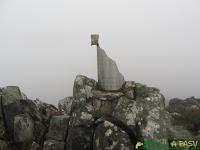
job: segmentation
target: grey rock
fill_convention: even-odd
[[[189,130],[192,134],[197,135],[198,130],[200,130],[200,100],[193,97],[192,97],[184,100],[175,98],[176,99],[171,99],[167,108],[166,108],[169,112],[172,117],[171,121],[173,125],[177,125],[182,126],[187,130]]]
[[[0,141],[0,150],[10,150],[9,144],[5,141],[1,140]]]
[[[105,122],[99,125],[98,126],[95,131],[94,135],[93,144],[93,149],[96,150],[127,150],[134,149],[133,146],[133,144],[130,139],[128,134],[120,128],[108,121],[105,121]]]
[[[40,145],[35,142],[34,142],[27,148],[30,150],[41,150],[41,149]]]
[[[106,101],[104,100],[94,99],[93,101],[93,105],[92,103],[94,111],[93,115],[98,118],[98,117],[105,116],[110,116],[112,113],[114,109],[115,104],[111,101],[110,100]]]
[[[121,97],[118,101],[113,113],[113,117],[114,117],[121,121],[126,125],[134,132],[135,127],[139,125],[139,129],[140,133],[143,138],[152,139],[166,139],[167,137],[167,125],[169,119],[164,108],[163,99],[162,100],[162,95],[156,92],[154,93],[145,93],[149,96],[145,98],[136,98],[136,101],[133,101],[125,97]]]
[[[44,144],[43,150],[64,150],[65,144],[64,142],[61,142],[53,140],[47,140],[49,141],[45,141]]]
[[[173,125],[169,125],[168,128],[168,139],[172,139],[170,140],[177,139],[192,139],[192,134],[186,129],[182,126]]]
[[[73,95],[74,99],[87,98],[91,98],[93,96],[92,91],[93,89],[97,88],[97,82],[95,80],[88,78],[85,76],[81,75],[77,75],[75,81],[74,80]]]
[[[97,47],[97,55],[98,73],[98,84],[100,89],[106,90],[110,91],[117,90],[121,89],[123,84],[125,83],[124,78],[122,74],[120,73],[116,64],[113,60],[106,55],[105,51],[98,46]]]
[[[10,94],[9,97],[7,95],[3,95],[2,98],[3,98],[2,100],[2,104],[4,117],[4,121],[5,127],[7,130],[7,135],[9,139],[13,140],[14,138],[14,117],[19,114],[23,114],[23,110],[21,105],[20,104],[20,100],[16,99],[14,99]]]
[[[105,91],[97,90],[93,90],[92,93],[93,97],[92,95],[92,98],[106,101],[113,100],[117,99],[124,95],[122,92],[113,92]]]
[[[3,103],[6,105],[10,105],[9,104],[16,100],[20,100],[23,99],[22,93],[21,92],[19,88],[20,87],[14,86],[8,86],[3,88],[2,89],[2,94],[5,98],[7,100]]]
[[[78,126],[80,127],[75,126],[77,127],[73,127],[69,129],[69,132],[66,144],[67,150],[90,150],[92,147],[92,140],[94,129],[91,127],[84,127]]]
[[[2,100],[2,92],[0,88],[0,139],[4,139],[4,141],[7,137],[6,136],[6,130],[5,126],[3,113]]]
[[[81,126],[88,127],[92,125],[94,121],[93,112],[93,106],[90,104],[88,102],[87,104],[85,99],[80,99],[80,101],[76,103],[75,102],[72,108],[73,111],[71,116],[70,123],[71,126]]]
[[[34,128],[34,123],[32,119],[31,120],[30,116],[26,115],[16,115],[14,118],[14,140],[15,142],[26,143],[32,142],[34,138],[33,136]]]
[[[143,97],[143,98],[147,97],[147,94],[150,93],[154,92],[159,93],[160,92],[159,89],[151,87],[147,87],[146,85],[138,83],[136,83],[135,85],[136,87],[135,88],[136,92],[135,90],[136,97]]]
[[[32,102],[36,105],[37,109],[40,113],[42,117],[45,121],[45,122],[49,122],[51,117],[51,116],[56,115],[58,115],[62,113],[58,111],[58,110],[54,105],[45,103],[41,101],[39,101],[41,100],[37,98],[37,99]]]
[[[135,92],[136,85],[134,81],[126,81],[124,85],[123,91],[124,91],[126,97],[133,100],[134,99],[136,98],[136,90]]]
[[[47,131],[48,125],[47,123],[47,125],[41,121],[34,121],[34,141],[39,144],[42,145],[42,143],[43,143],[45,139],[44,140]]]
[[[63,115],[59,116],[53,116],[51,119],[49,128],[46,138],[48,140],[53,140],[62,141],[64,142],[66,137],[68,125],[69,120],[69,116],[67,115]]]
[[[71,114],[71,110],[72,104],[74,100],[74,98],[72,97],[67,97],[63,99],[58,102],[58,107],[59,111],[64,112],[66,114],[70,116]]]
[[[84,98],[80,98],[79,100],[75,100],[73,103],[72,108],[72,114],[70,120],[68,132],[67,142],[67,150],[79,150],[79,149],[83,150],[87,150],[91,148],[92,144],[92,138],[94,127],[93,129],[94,120],[93,111],[94,113],[93,106]]]

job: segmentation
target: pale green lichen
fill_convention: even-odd
[[[105,132],[105,136],[110,136],[111,135],[113,131],[110,129],[109,129]]]
[[[91,120],[93,118],[91,114],[84,112],[82,112],[80,118],[83,120]]]

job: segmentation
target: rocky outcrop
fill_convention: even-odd
[[[176,98],[170,100],[169,105],[167,108],[167,109],[171,115],[172,116],[171,121],[173,125],[180,126],[185,130],[191,134],[190,136],[196,136],[200,135],[200,99],[197,99],[193,97],[192,97],[184,100]]]
[[[165,109],[163,96],[158,89],[149,87],[132,81],[127,81],[120,91],[103,91],[98,88],[97,82],[84,76],[80,75],[76,77],[74,84],[74,90],[73,97],[67,98],[59,102],[59,108],[69,115],[70,113],[70,120],[68,126],[68,134],[66,142],[66,147],[68,150],[85,149],[114,149],[112,150],[122,149],[133,148],[138,140],[149,139],[155,139],[159,140],[168,138],[168,127],[169,117]],[[68,109],[64,108],[71,108],[69,113]]]
[[[85,76],[78,75],[74,82],[73,96],[64,98],[58,102],[58,110],[54,105],[43,103],[38,99],[34,100],[30,100],[22,93],[18,87],[13,86],[2,88],[0,91],[1,100],[0,107],[0,150],[87,150],[124,150],[135,149],[135,145],[137,141],[150,140],[154,140],[158,141],[162,140],[166,141],[172,139],[195,139],[199,140],[199,121],[200,99],[191,98],[184,100],[174,99],[170,101],[169,106],[165,108],[164,97],[159,90],[142,84],[131,81],[126,81],[120,90],[116,91],[106,91],[99,89],[98,85],[96,81]]]
[[[28,99],[20,90],[17,86],[9,86],[8,87],[2,88],[0,94],[0,98],[1,102],[0,107],[0,134],[1,138],[0,145],[1,145],[0,150],[25,150],[30,149],[34,150],[38,149],[42,149],[45,138],[46,133],[48,130],[49,122],[52,115],[58,113],[58,110],[53,106],[42,102],[38,100],[33,101]]]

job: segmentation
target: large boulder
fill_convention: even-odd
[[[147,92],[137,96],[135,101],[131,100],[124,96],[120,98],[119,99],[115,108],[112,115],[119,120],[123,122],[123,124],[127,126],[129,128],[134,132],[136,126],[140,127],[139,128],[137,132],[141,132],[139,133],[143,138],[156,139],[166,139],[167,137],[167,120],[169,119],[164,108],[164,101],[163,96],[158,92],[160,91],[155,91],[152,89],[147,90],[145,91]]]
[[[187,130],[189,130],[193,135],[197,135],[200,134],[200,133],[197,132],[200,131],[200,99],[197,99],[193,97],[192,97],[184,100],[176,98],[175,99],[171,99],[168,106],[167,105],[167,109],[172,117],[171,121],[173,125],[177,125],[182,126]]]

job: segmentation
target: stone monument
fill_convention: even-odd
[[[115,91],[121,89],[124,83],[125,83],[123,75],[120,73],[116,64],[115,61],[114,61],[106,55],[105,51],[101,48],[100,48],[98,40],[99,40],[99,35],[97,34],[92,34],[91,37],[91,45],[96,45],[97,47],[97,58],[98,76],[98,84],[100,89],[110,91]]]

